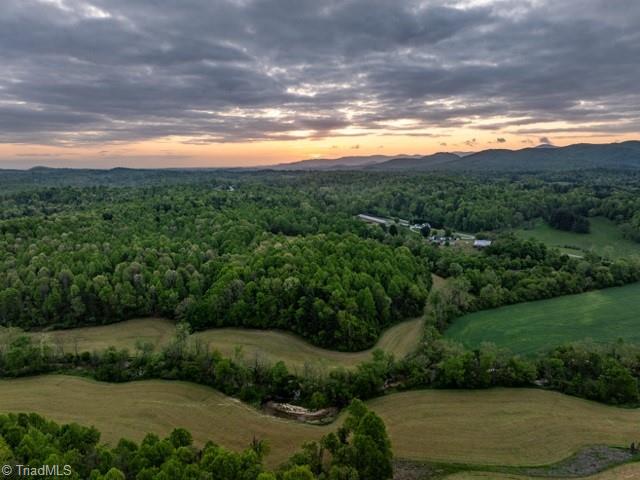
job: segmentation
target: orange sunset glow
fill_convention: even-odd
[[[598,0],[587,8],[577,2],[474,0],[303,2],[215,0],[190,9],[170,1],[157,9],[153,1],[95,0],[27,0],[7,2],[0,20],[0,53],[4,71],[0,83],[0,168],[29,168],[36,165],[74,167],[235,167],[266,166],[306,159],[369,155],[426,155],[438,152],[471,152],[495,148],[520,149],[547,143],[558,145],[619,142],[637,138],[640,122],[637,77],[637,30],[630,17]]]
[[[386,155],[415,154],[426,155],[442,151],[470,151],[497,148],[520,149],[540,143],[537,137],[516,137],[503,143],[498,143],[494,135],[490,136],[483,132],[474,133],[477,142],[470,144],[464,143],[469,133],[465,131],[446,137],[440,143],[427,136],[423,138],[412,136],[387,136],[383,133],[374,135],[348,138],[334,137],[281,141],[260,141],[245,143],[228,143],[201,145],[193,145],[171,137],[130,144],[115,144],[66,147],[56,147],[37,145],[18,145],[10,144],[0,145],[0,156],[7,159],[14,158],[10,168],[19,168],[25,165],[53,165],[67,167],[89,167],[96,168],[130,167],[151,168],[264,166],[316,158],[335,158],[358,155]],[[554,144],[561,146],[577,143],[619,142],[634,139],[633,135],[602,136],[595,139],[589,134],[554,139]]]

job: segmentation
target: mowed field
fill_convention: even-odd
[[[277,463],[284,461],[306,441],[317,439],[323,434],[323,430],[310,425],[294,423],[263,414],[238,400],[226,396],[211,388],[185,382],[146,381],[117,384],[104,383],[84,378],[60,375],[51,375],[12,380],[0,380],[0,412],[35,412],[58,422],[74,422],[88,426],[93,425],[102,432],[101,441],[115,445],[121,437],[140,441],[146,433],[155,433],[162,436],[167,435],[176,427],[183,427],[191,432],[196,443],[203,445],[208,439],[234,450],[242,450],[248,447],[254,435],[261,439],[268,439],[271,449],[270,462]]]
[[[542,465],[560,461],[585,446],[594,444],[627,445],[637,437],[640,411],[611,407],[551,392],[527,389],[498,389],[486,391],[418,391],[395,394],[373,400],[367,403],[386,423],[397,458],[490,465]],[[122,437],[140,440],[146,431],[166,435],[177,425],[189,429],[199,444],[208,439],[233,449],[244,449],[254,436],[268,441],[271,447],[270,466],[283,461],[305,441],[313,440],[336,428],[336,424],[322,427],[303,424],[267,416],[244,404],[207,387],[181,382],[145,381],[122,384],[108,384],[71,376],[53,375],[0,381],[0,412],[37,412],[59,422],[76,422],[86,425],[94,425],[103,432],[103,440],[112,444]]]
[[[268,330],[226,329],[214,329],[196,333],[195,338],[200,339],[211,348],[216,349],[225,356],[232,357],[236,354],[237,346],[241,347],[241,352],[245,360],[263,360],[274,363],[280,359],[293,371],[301,372],[306,368],[320,368],[331,369],[339,367],[351,368],[363,362],[371,360],[373,349],[379,349],[393,354],[398,358],[402,358],[417,348],[422,333],[423,319],[413,319],[398,324],[386,330],[382,335],[374,348],[359,352],[340,352],[324,349],[314,346],[297,336],[284,332]]]
[[[273,363],[279,360],[283,360],[292,371],[301,371],[305,368],[321,368],[352,367],[364,361],[370,360],[373,349],[355,353],[338,352],[315,347],[298,336],[280,331],[222,328],[195,333],[192,340],[199,340],[212,349],[216,349],[225,356],[234,358],[239,352],[245,360],[250,361],[257,359]],[[156,347],[166,344],[172,337],[175,331],[175,326],[170,320],[149,318],[128,321],[97,327],[89,327],[29,334],[36,340],[43,338],[53,345],[67,352],[75,352],[103,350],[111,346],[128,349],[133,352],[137,341],[149,342]],[[423,319],[414,319],[397,324],[384,332],[375,347],[401,358],[416,348],[422,333]]]
[[[444,335],[448,338],[459,341],[470,347],[475,347],[484,342],[492,342],[498,346],[511,349],[514,353],[529,354],[550,349],[564,343],[591,339],[596,342],[614,342],[621,338],[628,342],[640,343],[640,283],[625,286],[539,301],[523,303],[469,314],[454,321]]]
[[[591,230],[589,234],[582,234],[557,230],[551,227],[542,220],[538,221],[533,229],[520,229],[515,232],[520,238],[533,238],[553,247],[559,248],[566,253],[580,256],[587,252],[592,251],[597,254],[612,258],[628,257],[634,255],[640,255],[640,244],[624,238],[620,230],[614,222],[602,217],[590,218]]]
[[[585,480],[640,480],[640,463],[631,463],[614,468],[601,473],[585,477],[579,477]],[[490,472],[461,472],[446,477],[446,480],[538,480],[542,477],[532,477],[513,474],[509,474]],[[543,477],[549,480],[570,480],[566,477]],[[574,479],[577,477],[570,477]]]

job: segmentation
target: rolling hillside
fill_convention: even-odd
[[[491,149],[464,156],[443,152],[421,157],[404,156],[391,158],[381,156],[361,157],[348,157],[332,160],[308,160],[285,165],[279,165],[273,168],[287,170],[305,170],[350,169],[355,170],[407,172],[436,171],[501,172],[567,171],[581,169],[640,169],[640,141],[627,141],[627,142],[607,144],[578,144],[562,147],[543,146],[519,150]]]
[[[351,156],[334,159],[316,159],[304,160],[296,162],[276,165],[270,168],[274,170],[328,170],[351,169],[357,169],[388,161],[395,158],[406,159],[416,158],[403,155],[396,156],[372,155],[370,156]]]
[[[470,171],[529,171],[552,170],[567,170],[601,168],[623,169],[634,168],[640,168],[640,142],[636,141],[601,145],[595,144],[579,144],[556,148],[529,148],[517,151],[505,150],[488,150],[474,154],[446,165],[447,169]]]
[[[364,169],[376,171],[415,171],[428,170],[443,167],[454,162],[461,160],[461,157],[453,153],[440,152],[435,154],[418,158],[398,158],[373,165],[367,165]]]
[[[495,389],[478,391],[415,391],[393,394],[366,402],[385,422],[396,458],[487,465],[542,465],[561,461],[585,446],[597,444],[624,446],[637,437],[639,410],[611,407],[553,392],[528,389]],[[338,425],[314,426],[272,417],[210,388],[185,382],[150,380],[113,384],[65,375],[48,375],[0,381],[0,412],[35,412],[59,422],[75,422],[85,425],[95,425],[104,435],[103,440],[113,445],[123,436],[138,441],[149,431],[165,436],[178,425],[191,431],[196,442],[201,444],[208,439],[236,450],[245,449],[254,436],[266,440],[271,448],[267,463],[273,466],[287,459],[303,442],[317,440]]]

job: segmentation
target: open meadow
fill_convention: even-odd
[[[423,319],[413,319],[395,325],[384,332],[374,348],[359,352],[339,352],[316,347],[296,335],[280,331],[226,328],[212,329],[196,333],[191,337],[195,341],[200,341],[211,349],[217,350],[226,357],[236,358],[239,353],[245,361],[259,360],[272,363],[282,360],[293,371],[301,371],[306,367],[318,369],[343,367],[348,368],[369,360],[374,349],[380,349],[393,354],[398,358],[402,358],[417,347],[422,331]],[[101,326],[32,333],[28,334],[36,341],[43,339],[52,345],[67,352],[100,351],[112,346],[129,349],[132,353],[136,347],[136,342],[150,342],[155,348],[168,344],[175,332],[175,324],[166,319],[149,318],[132,320]]]
[[[595,291],[545,300],[518,304],[473,313],[462,317],[454,321],[445,334],[447,338],[459,341],[470,347],[475,347],[485,342],[492,342],[499,347],[510,348],[514,353],[530,354],[546,350],[565,343],[590,339],[599,343],[609,343],[622,339],[630,343],[640,343],[640,283],[626,286]]]
[[[305,367],[319,369],[331,369],[340,367],[351,368],[363,362],[371,360],[373,350],[380,349],[400,359],[410,353],[417,347],[422,334],[423,319],[414,319],[399,323],[383,332],[375,347],[361,352],[339,352],[314,346],[294,334],[279,331],[224,328],[225,329],[212,329],[196,333],[193,337],[228,357],[235,357],[239,349],[244,360],[252,361],[256,359],[274,363],[282,359],[291,371],[302,372]]]
[[[624,238],[621,231],[615,223],[603,217],[595,217],[589,219],[591,226],[590,233],[584,234],[557,230],[541,220],[537,220],[533,229],[519,229],[515,231],[516,235],[523,239],[533,238],[544,243],[549,246],[558,248],[565,253],[581,256],[586,252],[592,252],[610,258],[617,258],[640,255],[640,244],[631,240]]]
[[[394,394],[373,400],[367,403],[386,423],[396,458],[491,465],[543,465],[560,461],[585,446],[594,444],[627,445],[637,437],[640,411],[606,406],[556,393],[529,389],[496,389],[484,391],[416,391]],[[74,422],[95,426],[103,432],[103,440],[114,444],[121,436],[139,440],[147,431],[165,435],[178,425],[189,429],[199,444],[209,439],[233,449],[244,449],[254,436],[268,441],[271,447],[268,463],[275,464],[284,460],[304,442],[316,439],[334,429],[335,425],[319,427],[271,417],[209,388],[188,383],[153,380],[118,384],[109,384],[72,376],[51,375],[0,381],[0,412],[35,412],[59,422]]]

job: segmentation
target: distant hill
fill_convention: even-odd
[[[410,171],[431,170],[436,168],[445,166],[449,163],[462,160],[458,154],[441,152],[432,155],[416,158],[397,158],[373,165],[369,165],[364,168],[367,170],[402,171]]]
[[[455,153],[443,152],[421,157],[404,156],[396,157],[379,156],[357,157],[345,157],[334,160],[310,160],[288,164],[278,165],[275,169],[292,170],[310,170],[349,169],[354,170],[407,172],[434,171],[532,172],[604,168],[613,169],[640,169],[640,141],[627,141],[627,142],[607,144],[581,144],[559,147],[547,144],[519,150],[491,149],[463,156]]]
[[[397,158],[416,158],[408,155],[391,156],[381,155],[372,155],[370,156],[350,156],[333,159],[313,159],[283,164],[276,165],[268,168],[276,170],[322,170],[345,169],[349,169],[365,167],[369,165],[373,165]]]
[[[446,169],[465,171],[526,171],[569,170],[603,168],[620,169],[640,169],[640,141],[628,141],[628,142],[608,144],[579,144],[562,147],[529,148],[515,151],[509,150],[486,150],[447,164]]]

